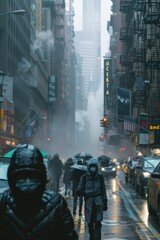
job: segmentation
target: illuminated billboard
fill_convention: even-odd
[[[104,105],[107,106],[108,106],[109,101],[110,89],[110,59],[104,59]]]

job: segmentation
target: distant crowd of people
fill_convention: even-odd
[[[64,164],[63,164],[61,159],[60,159],[58,154],[55,154],[49,162],[49,170],[52,177],[52,181],[54,182],[54,186],[53,190],[59,193],[59,186],[60,178],[63,172],[63,182],[65,185],[65,196],[71,196],[72,192],[73,202],[73,210],[72,208],[73,218],[77,213],[77,207],[79,211],[78,214],[80,218],[82,215],[83,202],[85,202],[84,211],[85,209],[85,220],[88,224],[88,228],[90,236],[90,240],[94,239],[99,240],[101,239],[101,222],[103,218],[103,211],[107,211],[107,198],[105,184],[104,179],[102,175],[98,173],[98,160],[93,158],[89,160],[87,164],[81,159],[77,159],[75,164],[72,158],[68,158]],[[85,169],[78,166],[83,165],[87,165]],[[77,206],[79,201],[79,207]]]
[[[77,188],[81,177],[86,171],[79,169],[70,167],[74,165],[73,159],[72,158],[68,158],[64,164],[63,163],[58,154],[56,153],[49,161],[48,167],[49,173],[51,177],[53,186],[53,191],[58,192],[59,192],[59,189],[60,179],[62,176],[63,173],[63,178],[62,180],[65,186],[65,196],[73,196],[73,214],[75,217],[77,208],[78,201],[79,199],[79,216],[82,216],[83,196],[78,196],[76,193]],[[78,165],[83,165],[83,161],[82,159],[78,159],[76,163]]]

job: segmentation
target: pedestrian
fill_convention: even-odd
[[[73,165],[73,161],[72,158],[68,158],[64,165],[64,171],[63,182],[65,185],[65,196],[68,195],[72,194],[71,193],[71,168],[69,168]]]
[[[98,159],[90,159],[88,162],[88,166],[87,164],[88,169],[87,173],[83,174],[80,180],[76,193],[79,195],[84,196],[85,204],[85,220],[88,224],[88,229],[90,236],[90,240],[100,240],[101,238],[101,222],[103,219],[103,211],[107,211],[107,200],[106,189],[104,180],[103,175],[99,174],[98,171]]]
[[[77,234],[74,228],[74,222],[66,201],[61,194],[50,191],[45,188],[47,179],[46,176],[46,168],[44,164],[43,157],[39,149],[32,145],[24,144],[16,148],[11,158],[7,173],[9,189],[0,195],[0,238],[4,240],[20,240],[24,239],[37,240],[78,240]]]
[[[79,184],[81,176],[87,171],[84,171],[80,169],[72,168],[71,174],[72,188],[73,204],[73,213],[74,217],[76,215],[77,207],[77,203],[79,200],[79,217],[83,216],[82,215],[83,200],[83,196],[78,196],[76,193],[77,188]],[[79,159],[78,161],[77,159],[77,165],[83,165],[83,160]]]
[[[60,180],[61,177],[63,172],[64,166],[61,159],[59,158],[59,154],[57,153],[52,157],[51,158],[49,161],[48,167],[51,178],[53,182],[53,191],[58,192],[59,192],[59,188]]]

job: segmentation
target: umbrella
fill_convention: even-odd
[[[92,158],[92,155],[90,153],[82,152],[77,154],[73,157],[77,158],[84,159],[86,160]]]
[[[101,161],[110,161],[111,159],[111,158],[105,155],[102,155],[98,157],[98,160]]]
[[[111,160],[111,158],[105,155],[102,155],[98,157],[98,159],[102,166],[108,166],[108,165]]]
[[[87,166],[83,165],[75,164],[71,166],[70,167],[70,168],[75,169],[82,170],[83,171],[87,171]]]
[[[3,157],[7,158],[11,158],[14,152],[17,148],[18,146],[17,144],[17,147],[13,149],[5,154],[4,155]],[[48,155],[45,151],[41,150],[40,151],[41,153],[44,158],[48,156]]]

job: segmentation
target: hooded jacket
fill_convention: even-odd
[[[85,218],[86,222],[90,223],[91,219],[91,216],[93,205],[94,204],[96,208],[96,213],[94,217],[95,222],[96,221],[100,221],[103,220],[103,215],[104,205],[107,209],[107,200],[106,189],[104,180],[103,175],[99,174],[98,171],[98,161],[95,159],[91,159],[88,163],[88,170],[81,178],[78,186],[76,192],[79,196],[80,195],[84,196],[85,202]],[[93,176],[90,172],[90,167],[92,166],[96,167],[97,171]]]
[[[77,240],[78,237],[74,229],[74,223],[66,201],[60,194],[51,192],[45,189],[46,179],[46,169],[43,161],[43,157],[38,149],[31,145],[22,145],[14,152],[8,171],[8,181],[10,189],[3,193],[0,197],[0,231],[1,239],[6,240],[52,240],[50,239],[59,240]],[[39,184],[32,189],[34,182],[31,185],[31,190],[27,191],[22,191],[27,188],[20,188],[16,186],[19,179],[28,178],[37,179]]]

